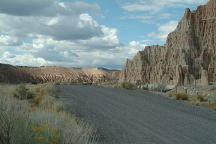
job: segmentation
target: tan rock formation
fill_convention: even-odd
[[[125,67],[120,77],[120,82],[126,81],[127,82],[137,83],[138,80],[145,84],[148,83],[164,83],[173,85],[177,85],[192,84],[196,82],[199,84],[205,85],[211,82],[216,82],[216,0],[211,0],[205,5],[199,6],[196,11],[191,12],[190,9],[186,9],[185,13],[182,19],[179,23],[175,31],[169,34],[167,40],[166,44],[163,46],[149,46],[144,49],[145,50],[140,52],[131,60],[127,60]]]

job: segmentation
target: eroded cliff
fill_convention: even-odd
[[[120,82],[127,82],[136,83],[140,82],[144,84],[157,83],[163,83],[173,85],[183,85],[196,83],[202,85],[206,85],[210,83],[216,81],[216,17],[216,0],[211,0],[205,5],[199,6],[196,11],[191,11],[187,8],[183,17],[179,23],[175,31],[169,34],[167,40],[166,44],[163,46],[149,46],[144,49],[145,50],[140,52],[131,60],[127,60],[125,67],[120,77]]]

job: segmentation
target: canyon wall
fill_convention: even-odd
[[[183,17],[179,23],[175,31],[169,34],[165,46],[149,46],[145,47],[144,51],[138,52],[136,56],[131,60],[127,60],[127,61],[123,70],[120,77],[120,82],[141,83],[143,84],[160,83],[171,85],[183,85],[192,84],[196,83],[200,85],[208,85],[209,83],[216,82],[216,0],[211,0],[205,5],[199,6],[196,11],[191,11],[187,8]]]

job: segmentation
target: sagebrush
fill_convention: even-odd
[[[47,85],[31,86],[21,85],[17,86],[13,85],[1,85],[0,88],[1,95],[0,96],[0,144],[82,144],[95,143],[93,134],[94,132],[93,128],[84,122],[77,122],[77,118],[70,114],[65,112],[63,105],[56,97],[56,90],[54,86]],[[25,97],[28,92],[34,93],[32,97]],[[14,97],[14,93],[20,94],[18,97]]]

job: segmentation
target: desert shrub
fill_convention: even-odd
[[[59,88],[56,86],[52,85],[48,85],[45,87],[47,94],[48,92],[48,95],[53,97],[58,98]]]
[[[39,126],[35,127],[40,129],[34,129],[38,131],[40,135],[47,131],[52,133],[52,135],[50,135],[56,139],[56,140],[60,139],[60,143],[58,144],[89,144],[89,143],[92,139],[92,135],[94,132],[94,130],[87,124],[85,122],[79,121],[79,123],[77,123],[77,121],[75,117],[74,117],[70,114],[63,112],[53,112],[41,110],[39,110],[32,113],[31,116],[32,121],[33,121],[39,125]],[[60,137],[58,137],[58,132],[60,132]],[[46,123],[46,125],[43,124]],[[47,125],[49,126],[48,128],[47,126]],[[49,128],[50,126],[52,127],[50,128]]]
[[[55,128],[52,126],[48,124],[44,124],[37,126],[33,127],[33,129],[32,129],[34,133],[34,140],[38,142],[40,144],[59,144],[60,142],[60,131],[56,128]]]
[[[56,82],[55,85],[61,85],[61,83],[60,82]]]
[[[152,90],[162,92],[166,92],[167,91],[166,86],[165,84],[159,84]]]
[[[215,110],[216,110],[216,94],[214,93],[212,94],[211,94],[208,96],[209,106],[211,108]]]
[[[3,144],[36,144],[32,139],[33,133],[31,129],[31,122],[29,119],[29,117],[27,111],[28,110],[27,107],[28,107],[26,102],[20,102],[11,97],[0,96],[0,143]]]
[[[44,89],[40,88],[36,88],[35,92],[35,96],[33,100],[32,99],[32,103],[36,106],[40,106],[39,105],[43,99],[43,96],[44,98],[46,94],[47,96],[47,93]]]
[[[125,82],[121,84],[121,87],[125,89],[132,90],[136,89],[136,86],[134,84],[127,82]]]
[[[207,102],[208,100],[208,99],[201,95],[198,95],[197,98],[198,101],[201,102]]]
[[[186,93],[176,93],[175,96],[176,96],[176,100],[188,100],[189,98],[188,94]]]
[[[43,97],[38,106],[39,106],[40,109],[55,111],[60,112],[61,110],[62,112],[64,108],[63,103],[57,100],[53,97],[49,96],[44,96],[46,97]]]
[[[145,86],[144,87],[143,85],[142,90],[149,90],[149,88]]]
[[[32,108],[28,101],[20,101],[14,98],[12,92],[6,96],[0,95],[0,144],[87,144],[94,143],[94,132],[93,128],[84,122],[80,120],[78,122],[76,117],[63,111],[63,107],[62,103],[52,96],[49,95],[48,90],[46,90],[47,86],[37,87],[35,90],[35,96],[32,101],[37,101],[37,105],[35,104]],[[34,89],[32,86],[31,90],[33,91]],[[1,86],[0,89],[1,92]]]
[[[212,104],[216,103],[216,94],[214,92],[213,94],[209,94],[208,96],[208,100],[210,104]]]
[[[175,93],[174,92],[170,92],[169,94],[168,92],[168,96],[172,98],[173,97],[175,97]]]
[[[20,100],[31,99],[34,97],[34,93],[29,90],[24,84],[20,84],[22,85],[19,85],[16,89],[14,93],[14,97],[20,99]]]
[[[117,83],[116,83],[111,86],[114,88],[121,88],[121,84]]]
[[[64,109],[63,104],[62,102],[57,100],[55,97],[57,97],[56,94],[57,93],[55,89],[54,91],[54,88],[49,87],[47,88],[46,86],[46,89],[39,87],[40,88],[36,88],[35,92],[35,96],[32,102],[34,106],[36,106],[41,109],[45,110],[58,111],[62,111]]]
[[[36,85],[39,83],[35,81],[32,81],[31,84]]]
[[[209,105],[210,108],[216,110],[216,103],[213,103]]]
[[[167,85],[164,83],[156,83],[154,84],[145,84],[143,87],[144,90],[150,90],[154,91],[163,92],[165,93],[172,90],[174,87],[171,85]]]

